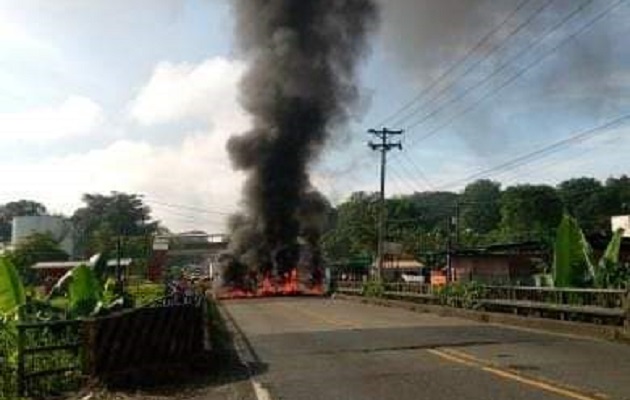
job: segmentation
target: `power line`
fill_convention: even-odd
[[[440,188],[446,188],[477,179],[499,171],[513,169],[537,159],[543,158],[548,155],[561,150],[564,148],[588,139],[593,136],[606,130],[630,120],[630,114],[626,114],[608,122],[558,141],[495,166],[468,176],[469,177],[450,182]]]
[[[234,212],[220,211],[216,211],[204,208],[186,205],[178,204],[163,202],[151,199],[145,199],[147,203],[153,203],[153,204],[165,207],[177,209],[181,209],[210,214],[222,215],[229,216],[235,213]]]
[[[422,116],[421,119],[410,125],[408,128],[409,129],[427,121],[442,110],[448,105],[456,101],[465,96],[465,94],[471,91],[482,83],[477,83],[466,89],[465,92],[440,105],[432,111]],[[548,6],[552,4],[553,0],[549,0],[540,7],[528,18],[515,29],[511,33],[508,39],[517,34],[528,25],[532,23]],[[442,97],[442,95],[449,92],[454,86],[455,88],[457,82],[453,82],[451,85],[444,88],[440,91],[431,99],[426,103],[432,104]],[[459,78],[463,78],[473,71],[477,66],[490,57],[494,52],[491,52],[470,66]],[[424,108],[419,108],[402,120],[397,122],[401,124],[418,114]],[[486,82],[493,76],[500,72],[496,70],[487,76],[480,82]],[[507,65],[519,56],[518,54],[516,57],[512,57],[504,66]],[[508,42],[506,38],[506,41],[499,46],[495,52]]]
[[[395,164],[391,164],[391,168],[392,172],[400,178],[404,178],[406,189],[406,191],[413,193],[416,192],[422,192],[433,189],[428,184],[423,186],[418,183],[417,178],[418,174],[414,173],[402,162],[403,160],[402,158],[398,158],[393,161],[399,161]]]
[[[432,183],[431,183],[418,164],[410,157],[405,153],[403,153],[405,152],[401,153],[403,157],[412,167],[421,179],[429,189],[432,189],[433,187]]]
[[[462,65],[484,45],[485,45],[488,40],[498,32],[531,0],[524,0],[519,3],[515,9],[506,16],[501,23],[485,35],[472,47],[468,50],[464,56],[454,63],[437,78],[434,80],[400,108],[376,125],[380,126],[384,125],[409,109],[417,102],[429,93],[443,81],[453,72]],[[507,40],[512,36],[510,35],[504,40]]]
[[[540,170],[545,170],[547,175],[549,170],[556,166],[564,163],[569,161],[575,157],[571,156],[569,157],[563,156],[562,158],[550,160],[550,162],[545,163],[541,165],[530,165],[531,168],[525,171],[521,170],[508,170],[499,172],[494,176],[500,176],[506,173],[513,172],[512,174],[507,177],[507,183],[516,183],[518,180],[520,178],[533,175],[536,172]],[[580,156],[589,152],[591,150],[587,150],[580,152]]]
[[[488,92],[483,96],[461,112],[450,119],[446,123],[439,126],[420,138],[414,143],[411,146],[434,135],[451,124],[456,120],[469,112],[477,106],[503,89],[515,81],[520,77],[543,61],[561,47],[591,27],[615,8],[621,4],[626,0],[620,0],[605,9],[594,18],[546,52],[542,56],[536,59],[506,81],[496,89]],[[566,23],[586,7],[585,3],[561,21],[554,30],[555,30]],[[589,0],[588,3],[590,3],[594,0]]]
[[[172,217],[186,218],[192,220],[198,221],[213,222],[224,222],[228,216],[216,215],[203,215],[201,216],[195,213],[179,212],[175,210],[171,209],[161,209],[157,212],[161,214],[164,212],[165,216]]]
[[[409,170],[402,164],[397,164],[401,168],[401,172],[397,171],[394,164],[392,164],[391,169],[392,173],[400,178],[401,176],[406,183],[405,187],[413,193],[417,191],[422,191],[421,188],[415,181],[412,177],[413,175],[409,173]]]
[[[390,168],[390,170],[394,176],[394,177],[398,179],[393,180],[393,184],[397,186],[400,192],[404,194],[406,192],[407,192],[409,187],[414,187],[414,185],[412,181],[403,174],[398,172],[395,168]]]
[[[534,52],[546,39],[559,30],[567,23],[586,8],[594,0],[587,0],[571,12],[564,17],[556,24],[552,27],[547,29],[544,33],[537,37],[535,41],[528,46],[526,50],[517,53],[492,72],[486,76],[481,80],[470,86],[456,96],[439,106],[429,113],[409,125],[406,129],[413,129],[424,123],[444,110],[449,106],[464,98],[487,83],[491,81],[491,79],[505,71],[510,67],[518,60],[526,55]],[[479,102],[473,102],[473,106],[466,108],[466,111],[456,115],[447,121],[447,124],[442,125],[419,138],[416,142],[424,140],[430,137],[476,106]],[[529,69],[552,53],[561,46],[556,46],[546,53],[545,56],[537,58],[536,60],[518,73],[512,76],[507,82],[512,82],[522,75],[524,70]],[[498,88],[487,93],[497,93],[508,84],[505,83]]]

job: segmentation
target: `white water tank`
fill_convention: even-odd
[[[630,215],[624,215],[622,216],[615,216],[611,217],[611,223],[612,231],[615,232],[619,229],[624,229],[623,237],[630,237]]]
[[[14,217],[12,223],[12,246],[16,246],[19,242],[34,233],[49,233],[59,244],[62,249],[71,256],[73,255],[74,247],[73,229],[70,221],[62,217],[45,215],[43,216],[26,216]]]

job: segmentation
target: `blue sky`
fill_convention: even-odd
[[[232,172],[223,145],[230,135],[247,129],[248,119],[238,105],[238,80],[247,67],[234,47],[232,11],[227,0],[137,0],[133,1],[23,0],[0,0],[0,144],[4,150],[0,165],[0,202],[29,197],[45,202],[53,211],[71,213],[85,192],[130,191],[144,194],[158,217],[177,230],[197,228],[221,231],[225,213],[237,208],[242,175]],[[337,128],[327,149],[313,169],[313,181],[335,202],[343,200],[351,191],[377,189],[378,156],[367,148],[367,129],[378,125],[454,65],[458,65],[434,90],[408,108],[411,118],[387,120],[390,128],[406,128],[403,154],[391,154],[389,194],[444,188],[460,191],[470,175],[622,115],[630,104],[630,50],[623,40],[630,32],[630,7],[624,1],[581,32],[584,26],[617,2],[610,0],[595,0],[576,12],[582,2],[567,0],[492,1],[488,0],[382,0],[382,25],[372,41],[372,52],[361,67],[360,86],[363,94],[350,125]],[[603,178],[628,172],[627,156],[630,146],[627,128],[620,126],[516,169],[487,176],[507,184],[527,182],[556,183],[569,177],[586,175]],[[462,62],[469,49],[514,12],[488,41]],[[559,23],[574,11],[574,17],[563,24]]]

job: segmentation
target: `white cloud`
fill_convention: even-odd
[[[248,119],[237,103],[237,84],[243,70],[227,62],[214,59],[196,66],[178,67],[161,65],[137,102],[145,121],[176,120],[184,116],[203,115],[213,122],[210,128],[194,132],[185,132],[179,145],[158,145],[145,141],[121,139],[105,147],[84,153],[46,159],[30,163],[0,164],[0,202],[23,198],[32,198],[43,202],[56,211],[71,213],[81,204],[81,194],[93,192],[107,193],[113,190],[145,194],[148,202],[153,208],[155,217],[164,221],[171,229],[180,230],[199,228],[218,232],[224,228],[225,212],[236,210],[243,178],[242,174],[232,171],[225,144],[230,135],[248,128]],[[158,104],[154,114],[150,113],[149,99],[177,71],[188,70],[193,77],[189,83],[203,87],[200,94],[173,95],[176,99],[171,104],[175,111],[163,104]],[[90,117],[73,125],[78,132],[92,126]],[[200,212],[187,208],[166,207],[164,203],[197,207],[209,212]],[[208,107],[204,96],[218,99]],[[220,76],[210,79],[208,71],[219,71]],[[96,115],[97,113],[84,112],[83,115]],[[84,102],[85,111],[91,108]],[[216,65],[233,67],[225,69]],[[160,112],[172,112],[166,116]],[[44,126],[40,121],[35,126]],[[202,74],[205,78],[194,78]],[[167,103],[174,99],[163,99]]]
[[[155,146],[148,143],[123,140],[114,143],[106,148],[76,155],[46,160],[39,163],[0,166],[0,185],[3,189],[1,202],[21,198],[31,198],[42,201],[54,210],[71,214],[80,204],[80,198],[83,193],[94,192],[106,193],[113,190],[146,194],[149,204],[154,206],[154,215],[176,230],[186,229],[193,226],[213,230],[222,230],[224,219],[221,215],[194,211],[187,209],[169,208],[152,202],[155,201],[192,206],[214,211],[224,212],[236,209],[236,201],[240,197],[241,175],[232,171],[224,147],[228,135],[220,133],[201,133],[187,137],[178,147]]]
[[[30,109],[25,111],[8,113],[0,113],[0,141],[48,142],[63,138],[83,135],[93,132],[104,120],[103,111],[101,107],[89,98],[78,96],[71,96],[59,105]]]
[[[173,122],[191,118],[200,119],[220,125],[231,116],[236,105],[235,89],[244,69],[244,63],[217,57],[209,59],[200,64],[192,64],[186,63],[174,64],[167,62],[163,62],[157,65],[151,77],[145,86],[141,88],[137,96],[130,105],[130,114],[140,124],[149,125]]]
[[[11,50],[23,52],[27,51],[34,53],[44,53],[50,56],[58,56],[59,50],[43,39],[34,35],[23,26],[14,22],[10,16],[4,14],[0,9],[0,48],[6,51]]]

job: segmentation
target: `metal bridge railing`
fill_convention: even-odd
[[[391,282],[382,284],[385,297],[410,299],[431,304],[480,309],[488,311],[509,312],[517,314],[521,313],[540,317],[579,320],[583,322],[600,322],[604,320],[613,324],[630,326],[630,293],[626,290],[534,287],[453,284],[444,286],[433,286],[428,284],[409,282]],[[355,294],[363,293],[364,283],[356,281],[340,281],[336,283],[337,291]]]

